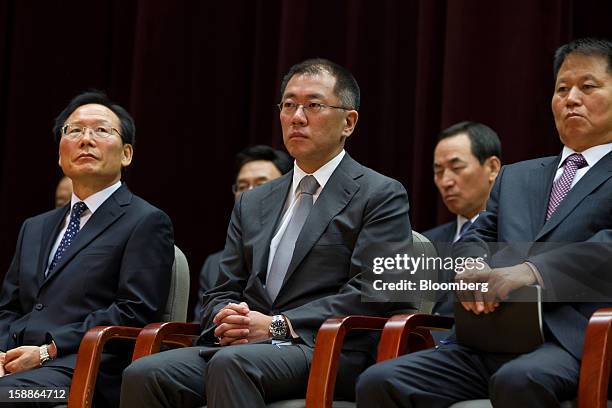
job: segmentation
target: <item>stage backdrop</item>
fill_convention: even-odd
[[[360,162],[401,181],[410,194],[413,228],[423,230],[450,219],[433,186],[431,164],[436,133],[459,120],[482,121],[497,130],[502,140],[504,164],[561,151],[549,106],[553,87],[551,59],[556,47],[573,38],[585,36],[612,37],[612,1],[498,1],[482,0],[414,1],[309,0],[193,1],[112,0],[72,1],[0,0],[0,251],[0,277],[11,261],[19,226],[28,217],[52,208],[55,185],[61,174],[51,130],[54,118],[73,95],[90,87],[104,90],[133,114],[137,127],[135,158],[125,178],[131,190],[167,212],[174,222],[176,242],[188,256],[195,291],[196,277],[207,254],[222,248],[232,203],[233,155],[245,146],[263,143],[283,148],[276,107],[281,75],[293,64],[309,57],[326,57],[350,68],[361,86],[362,100],[358,127],[347,143],[347,151]]]

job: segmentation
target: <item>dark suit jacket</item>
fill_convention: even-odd
[[[455,220],[435,227],[426,231],[422,233],[425,236],[433,243],[452,243],[456,232],[457,224],[456,218]]]
[[[202,321],[202,301],[204,293],[208,290],[214,287],[219,276],[219,266],[223,251],[218,251],[208,256],[205,261],[199,275],[199,284],[197,302],[194,308],[194,316],[193,320],[196,324]]]
[[[41,345],[55,340],[58,352],[58,358],[45,364],[74,368],[80,340],[88,329],[100,325],[142,326],[160,319],[167,299],[173,260],[173,233],[171,223],[167,215],[131,193],[124,184],[96,210],[79,232],[53,271],[44,277],[51,249],[59,233],[70,205],[27,219],[21,227],[14,257],[5,278],[0,295],[0,349],[5,350],[22,345]]]
[[[610,303],[587,302],[598,292],[609,290],[610,285],[609,262],[612,257],[611,243],[612,211],[612,152],[589,170],[571,190],[547,222],[545,217],[553,180],[561,156],[526,161],[503,167],[497,178],[489,199],[486,212],[482,213],[471,228],[455,247],[454,253],[461,256],[476,255],[472,244],[463,244],[469,242],[482,246],[487,242],[499,242],[516,244],[499,251],[492,259],[493,266],[503,266],[528,261],[535,265],[543,278],[545,299],[557,301],[544,303],[544,323],[556,339],[577,358],[581,357],[585,331],[589,317],[599,307],[609,307]],[[574,297],[577,302],[567,302]]]
[[[282,313],[289,319],[294,330],[305,344],[312,347],[319,327],[329,317],[355,314],[370,315],[388,315],[397,305],[390,303],[370,303],[361,301],[362,271],[370,265],[371,254],[384,255],[389,242],[400,243],[404,248],[409,247],[412,239],[408,211],[409,207],[406,191],[400,183],[361,165],[346,154],[328,181],[314,205],[298,238],[291,262],[282,287],[276,299],[272,302],[264,288],[268,262],[269,246],[282,212],[292,181],[292,172],[243,194],[235,205],[228,230],[226,245],[222,257],[218,286],[204,294],[203,317],[202,325],[204,330],[199,342],[211,342],[214,326],[212,319],[227,303],[245,301],[251,309],[270,315]],[[375,352],[370,340],[363,336],[347,340],[347,349]],[[402,305],[408,310],[415,311],[420,305]]]
[[[451,255],[451,246],[456,232],[457,222],[455,217],[455,220],[438,226],[424,232],[423,233],[435,246],[439,256],[443,258]],[[453,310],[455,299],[453,292],[440,292],[432,313],[445,316],[454,316]],[[450,282],[454,281],[454,271],[442,269],[440,272],[440,281],[445,282]],[[437,341],[446,337],[447,333],[434,331],[431,333]]]

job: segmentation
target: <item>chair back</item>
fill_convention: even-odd
[[[186,322],[188,306],[189,294],[190,276],[188,263],[185,254],[175,245],[174,250],[175,255],[172,270],[172,274],[168,298],[164,312],[162,316],[162,321],[166,322],[171,321],[182,322]]]
[[[422,255],[426,258],[433,258],[437,257],[437,251],[433,243],[423,235],[413,230],[412,232],[414,256],[420,256]],[[417,306],[420,313],[431,314],[432,311],[435,304],[435,300],[433,295],[427,295],[420,298],[421,304]],[[427,270],[427,274],[426,278],[431,280],[438,281],[439,276],[438,275],[439,271],[435,270]]]

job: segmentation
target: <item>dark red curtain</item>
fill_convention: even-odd
[[[293,64],[311,56],[327,57],[351,69],[362,88],[362,101],[358,128],[346,148],[360,162],[401,181],[410,194],[412,223],[417,231],[431,227],[450,218],[439,199],[432,181],[431,160],[437,132],[455,122],[468,119],[484,122],[498,131],[502,140],[504,164],[561,151],[549,107],[553,85],[551,60],[554,49],[570,39],[585,36],[612,37],[612,1],[555,1],[425,0],[321,0],[311,1],[251,0],[222,2],[190,1],[113,0],[67,1],[0,0],[0,214],[0,275],[6,270],[14,250],[17,231],[25,218],[52,208],[54,187],[61,174],[57,162],[57,148],[50,131],[54,117],[76,93],[88,88],[104,89],[133,114],[137,125],[135,159],[125,178],[132,191],[168,212],[174,223],[176,242],[187,254],[194,279],[207,254],[222,247],[232,202],[233,155],[244,146],[261,143],[282,147],[276,107],[281,76]]]

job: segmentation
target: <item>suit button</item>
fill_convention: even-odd
[[[18,334],[14,333],[12,335],[13,340],[16,340],[17,339],[17,335]]]
[[[35,310],[39,311],[43,309],[44,307],[44,305],[39,303],[35,305]]]

